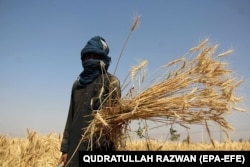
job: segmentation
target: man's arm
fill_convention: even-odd
[[[120,82],[118,78],[114,76],[112,76],[110,81],[109,90],[110,94],[111,92],[110,97],[110,104],[109,104],[112,109],[113,114],[114,113],[116,113],[120,112],[120,105],[121,93]]]
[[[67,160],[67,153],[69,149],[69,144],[70,128],[72,123],[73,113],[73,93],[75,88],[76,82],[74,82],[71,93],[70,105],[68,114],[66,123],[61,144],[60,150],[62,153],[61,157],[59,161],[59,163],[61,163],[65,164]]]

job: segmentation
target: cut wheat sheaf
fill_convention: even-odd
[[[241,112],[246,110],[240,108],[238,105],[242,98],[236,96],[236,89],[243,81],[234,77],[226,62],[222,62],[221,58],[226,55],[232,53],[232,49],[223,53],[216,53],[218,45],[210,45],[207,38],[198,45],[190,49],[186,55],[162,66],[160,70],[153,75],[153,80],[148,80],[143,71],[147,65],[147,61],[143,61],[140,65],[131,68],[130,75],[122,85],[122,90],[127,90],[119,101],[120,111],[110,114],[107,108],[103,108],[94,114],[94,119],[86,129],[83,135],[83,140],[93,141],[92,139],[94,135],[100,137],[104,135],[108,136],[118,143],[121,136],[126,136],[127,124],[131,121],[141,119],[165,122],[171,120],[185,128],[192,124],[196,124],[205,127],[212,143],[213,141],[209,127],[210,122],[216,123],[223,129],[224,133],[228,135],[229,130],[233,129],[229,122],[225,119],[225,115],[233,111],[237,111]]]

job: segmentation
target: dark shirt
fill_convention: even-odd
[[[84,87],[79,86],[77,81],[75,81],[72,88],[70,105],[68,115],[61,145],[61,152],[68,153],[68,160],[75,150],[81,139],[84,132],[83,128],[87,128],[93,118],[91,114],[94,110],[98,110],[101,105],[99,104],[107,105],[112,105],[109,107],[115,106],[120,98],[120,84],[119,80],[115,76],[108,73],[100,76],[93,81],[93,82],[89,84]],[[77,163],[78,159],[78,151],[80,150],[87,151],[89,143],[87,142],[82,142],[77,152],[72,160]],[[108,147],[109,147],[113,147],[112,143],[107,147],[107,146],[102,145],[101,147],[94,145],[93,149],[98,150],[107,151],[101,149],[112,149]],[[107,103],[107,99],[111,99],[108,104]]]

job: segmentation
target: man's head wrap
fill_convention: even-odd
[[[86,55],[90,53],[100,55],[101,57],[101,59],[112,59],[108,56],[109,52],[109,48],[104,38],[103,38],[99,36],[96,36],[90,39],[82,50],[81,53],[81,59],[83,60]]]
[[[99,36],[95,36],[89,40],[83,49],[82,48],[81,55],[82,63],[84,70],[79,76],[78,79],[78,84],[81,86],[83,86],[90,83],[94,81],[94,79],[98,77],[101,73],[102,68],[101,67],[107,71],[111,61],[111,57],[108,56],[109,50],[109,48],[106,42],[103,38]],[[89,54],[92,54],[99,55],[101,60],[91,59],[84,60],[84,57]],[[103,63],[100,62],[102,61]],[[100,66],[103,65],[105,66]]]

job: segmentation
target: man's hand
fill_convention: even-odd
[[[59,165],[64,166],[66,164],[67,160],[67,153],[62,153],[59,163]]]
[[[121,109],[120,106],[113,106],[112,108],[113,110],[114,115],[115,114],[119,113]]]

